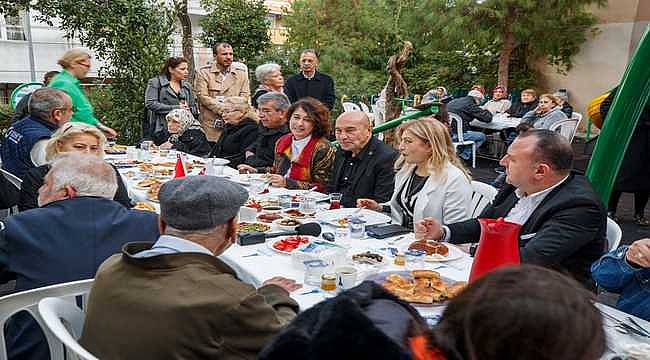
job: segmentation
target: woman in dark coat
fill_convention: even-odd
[[[650,163],[650,102],[648,102],[638,121],[637,125],[632,135],[619,171],[617,180],[609,200],[608,209],[608,215],[616,221],[616,210],[620,197],[623,192],[634,193],[634,221],[637,225],[646,227],[649,226],[649,222],[644,215],[646,205],[650,196],[650,168],[647,163]],[[613,101],[618,89],[618,87],[611,91],[610,95],[604,100],[600,108],[601,116],[604,120]]]
[[[97,127],[78,122],[71,122],[65,124],[57,130],[49,141],[46,147],[46,161],[51,162],[62,154],[73,152],[88,153],[103,157],[104,153],[105,136]],[[50,164],[40,166],[30,169],[23,178],[19,195],[18,205],[19,211],[23,211],[39,207],[38,202],[38,190],[43,184],[45,176],[50,171]],[[117,169],[115,169],[118,187],[114,200],[128,208],[132,207],[131,200],[128,195],[128,192]]]
[[[256,118],[252,109],[245,98],[241,97],[230,97],[225,99],[224,104],[223,119],[226,123],[221,136],[214,147],[210,157],[215,157],[224,158],[230,160],[230,166],[235,168],[244,162],[246,149],[257,139],[259,127]]]
[[[168,113],[166,117],[167,127],[165,130],[157,133],[156,137],[166,140],[160,145],[160,149],[173,149],[190,154],[203,157],[207,156],[211,151],[211,146],[206,137],[199,123],[188,110],[182,109],[174,109]]]
[[[168,139],[164,137],[167,126],[166,123],[166,116],[171,110],[178,109],[185,109],[190,111],[196,119],[199,113],[195,97],[192,93],[191,86],[186,80],[188,76],[188,64],[187,60],[181,57],[170,57],[162,67],[160,75],[149,80],[145,96],[145,107],[147,110],[147,117],[143,126],[143,138],[148,139],[152,139],[156,145],[160,145]]]
[[[257,81],[259,82],[259,86],[253,95],[251,101],[254,108],[258,108],[257,99],[264,94],[270,92],[278,92],[283,93],[284,79],[282,74],[280,65],[273,63],[267,63],[258,66],[255,71]]]

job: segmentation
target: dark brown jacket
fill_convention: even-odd
[[[256,289],[238,280],[230,267],[215,257],[196,253],[185,253],[162,255],[145,258],[134,258],[133,254],[151,248],[152,243],[132,243],[124,245],[122,254],[115,255],[104,262],[98,271],[89,299],[81,344],[100,359],[136,359],[140,360],[189,359],[255,359],[261,348],[289,322],[294,318],[298,310],[298,305],[284,289],[274,285],[266,286]]]

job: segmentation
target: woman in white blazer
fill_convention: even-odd
[[[457,155],[446,127],[438,121],[430,118],[421,118],[403,124],[399,130],[401,141],[399,147],[400,157],[396,162],[395,188],[390,204],[382,206],[372,199],[357,199],[357,206],[390,213],[393,223],[412,229],[415,222],[426,217],[432,217],[442,223],[453,223],[469,219],[471,214],[470,210],[472,191],[470,175]]]

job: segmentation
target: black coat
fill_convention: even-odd
[[[245,159],[245,151],[257,140],[259,127],[257,122],[252,119],[246,118],[236,125],[226,124],[219,139],[211,152],[210,157],[218,157],[230,160],[230,166],[235,167],[243,163]]]
[[[625,192],[633,192],[650,191],[650,166],[646,166],[650,161],[650,102],[648,102],[638,121],[627,148],[620,168],[614,190]],[[601,103],[600,110],[602,119],[605,119],[619,87],[616,87],[605,100]]]
[[[539,101],[540,100],[536,99],[527,103],[523,103],[519,101],[514,102],[511,107],[506,112],[512,117],[518,118],[522,118],[527,112],[534,110],[537,106]]]
[[[358,159],[355,164],[355,168],[352,173],[352,178],[348,181],[353,184],[342,190],[343,175],[346,155],[350,156],[349,152],[343,150],[339,148],[336,153],[334,168],[334,173],[330,182],[327,187],[327,193],[341,192],[343,195],[341,203],[345,207],[356,207],[356,199],[361,198],[369,198],[381,203],[390,201],[394,190],[394,181],[395,171],[393,167],[394,163],[398,156],[398,152],[390,146],[377,139],[373,136],[364,150],[358,155]]]
[[[265,127],[260,124],[259,126],[257,138],[247,150],[253,152],[254,155],[247,157],[245,161],[245,164],[255,167],[258,171],[265,172],[273,165],[275,157],[275,144],[280,137],[289,132],[289,128],[286,124],[277,129],[270,129]]]
[[[407,337],[420,333],[427,325],[417,311],[406,302],[399,299],[376,283],[366,281],[358,286],[342,293],[335,297],[321,302],[301,313],[284,329],[261,350],[258,359],[263,360],[294,360],[357,359],[380,359],[403,360],[412,359],[411,351],[408,347]]]
[[[49,165],[43,165],[29,170],[23,179],[19,196],[18,206],[20,212],[35,208],[38,208],[38,190],[43,184],[45,176],[52,166]],[[127,189],[117,169],[114,167],[116,174],[118,188],[113,199],[127,208],[131,208],[132,206]]]
[[[536,264],[569,273],[588,288],[593,288],[590,272],[591,263],[599,259],[606,249],[606,211],[587,179],[578,175],[570,175],[568,179],[550,192],[538,206],[520,230],[520,254],[522,263]],[[499,191],[492,204],[485,208],[479,217],[495,219],[506,216],[518,201],[514,186],[507,184]],[[478,219],[471,219],[466,221],[447,225],[451,232],[450,242],[456,244],[478,242],[481,230]]]
[[[316,71],[312,79],[306,79],[302,73],[295,74],[288,78],[284,86],[284,92],[292,103],[304,97],[312,97],[320,101],[324,104],[331,110],[334,106],[335,98],[334,82],[331,77],[318,71]]]
[[[476,104],[473,97],[469,96],[467,96],[460,98],[451,100],[447,105],[447,112],[454,113],[460,116],[463,122],[463,130],[464,132],[469,130],[469,123],[474,119],[488,123],[492,121],[492,114],[487,110],[483,109]],[[452,123],[452,132],[453,134],[457,133],[455,123]]]

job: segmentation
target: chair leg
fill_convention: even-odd
[[[472,167],[475,168],[476,168],[476,143],[472,144]]]

